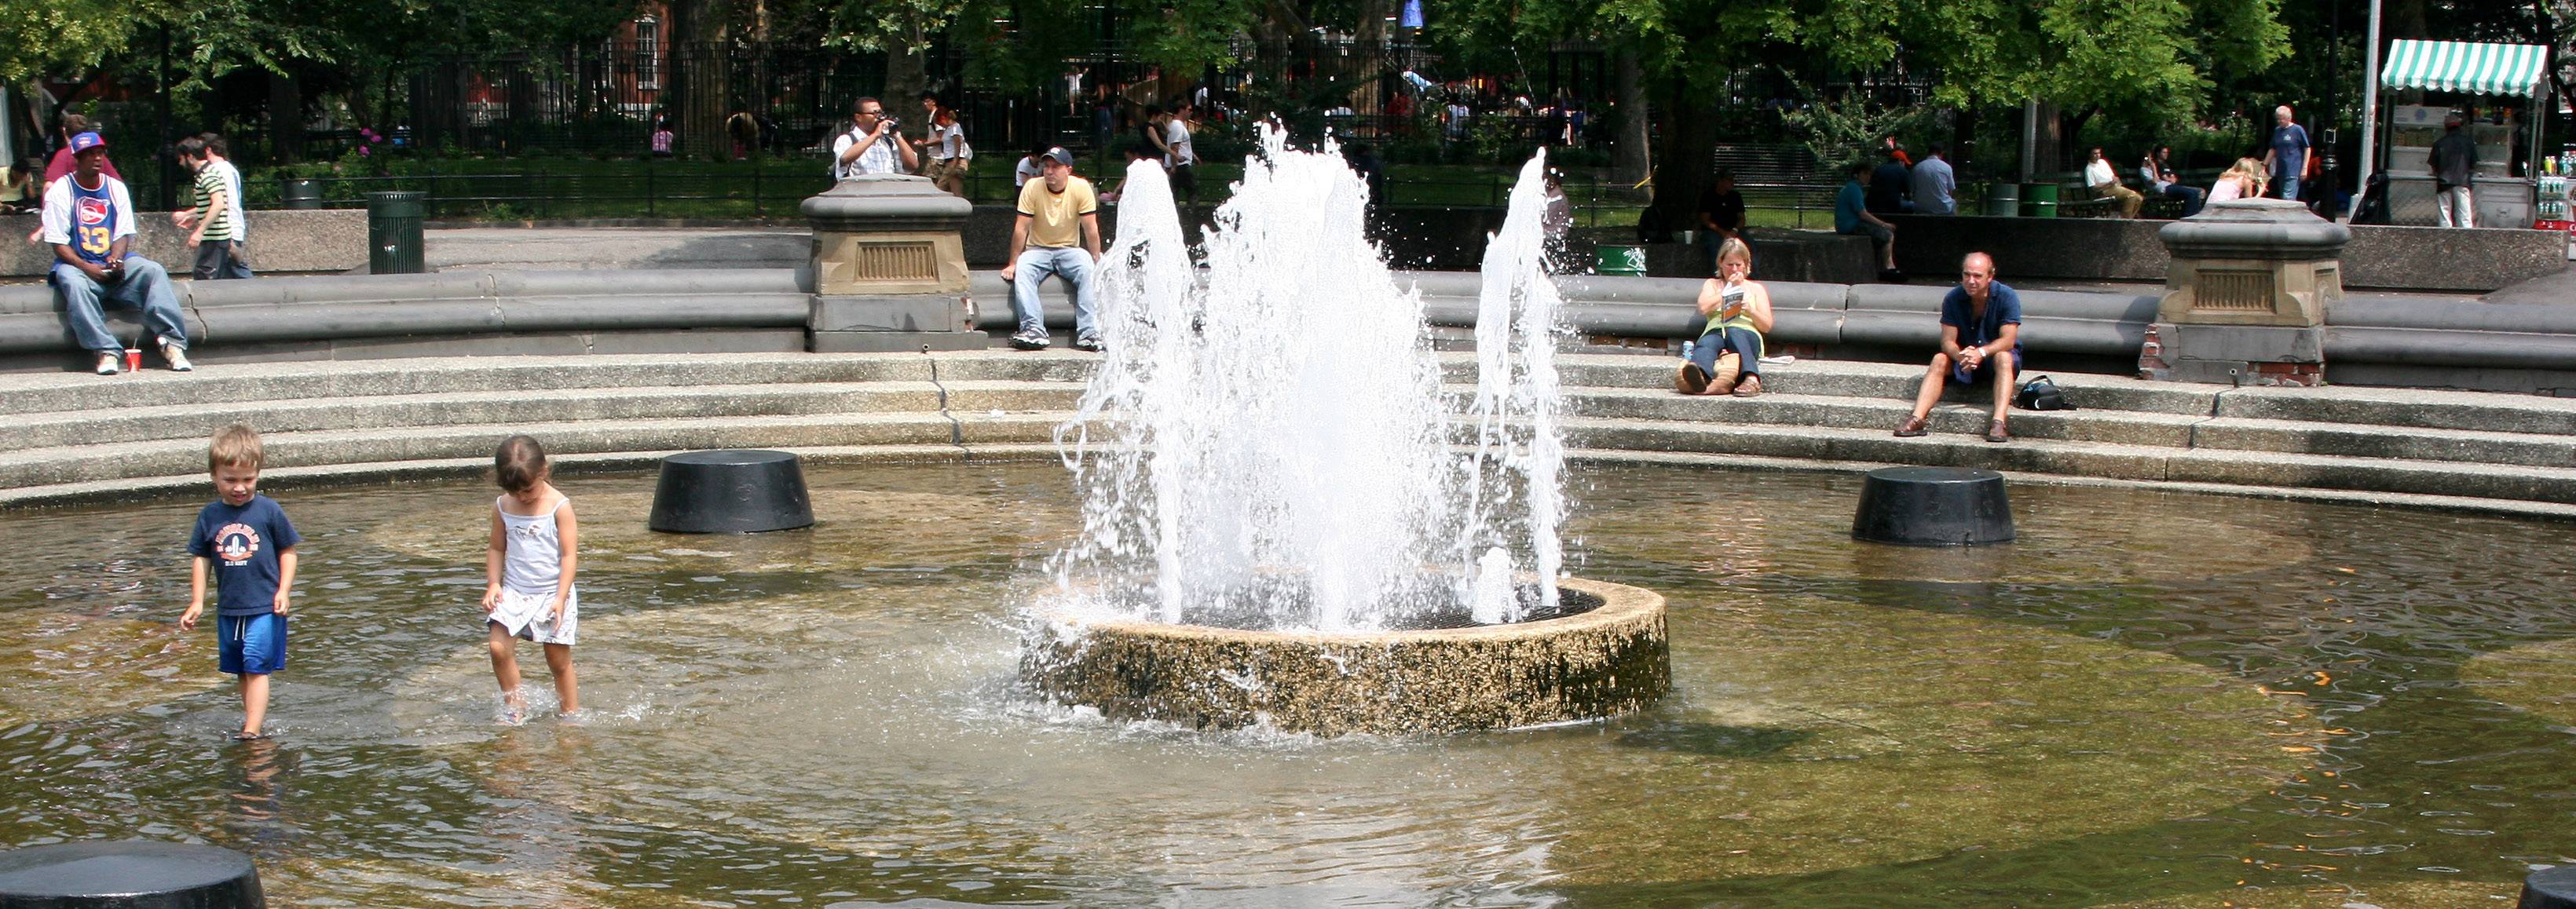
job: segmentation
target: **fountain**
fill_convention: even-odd
[[[1023,656],[1024,676],[1046,697],[1116,715],[1208,727],[1267,726],[1323,734],[1505,728],[1617,715],[1649,704],[1669,687],[1662,599],[1652,591],[1561,577],[1562,461],[1553,347],[1559,296],[1541,267],[1542,154],[1525,165],[1505,225],[1485,254],[1474,391],[1445,396],[1418,295],[1400,288],[1362,229],[1367,189],[1333,149],[1298,151],[1274,130],[1207,232],[1205,273],[1194,267],[1163,173],[1149,163],[1129,170],[1118,238],[1102,268],[1104,360],[1058,442],[1083,494],[1083,533],[1052,562],[1053,582]]]

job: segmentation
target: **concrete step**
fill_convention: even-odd
[[[2014,411],[2008,421],[2016,438],[2206,449],[2219,449],[2548,467],[2576,467],[2576,437],[2560,435],[2197,417],[2162,413],[2107,410]],[[1592,418],[1892,430],[1910,411],[1910,400],[1765,393],[1750,399],[1683,396],[1666,391],[1575,389],[1566,392],[1570,413]],[[1935,407],[1930,425],[1933,431],[1980,435],[1990,417],[1989,405],[1948,403]]]
[[[1912,400],[1927,365],[1802,359],[1790,364],[1764,367],[1763,378],[1766,393]],[[2049,375],[2080,409],[2211,416],[2220,386],[2140,381],[2127,377],[2069,373]],[[1662,355],[1578,354],[1558,358],[1562,385],[1575,387],[1671,390],[1680,359]],[[1472,384],[1475,372],[1473,354],[1449,354],[1443,362],[1445,381]],[[1991,400],[1990,390],[1953,388],[1947,393],[1957,399]]]
[[[340,430],[411,428],[453,425],[507,425],[660,419],[870,413],[937,412],[943,385],[950,410],[960,412],[1070,410],[1083,388],[1076,383],[965,379],[935,384],[921,381],[783,383],[779,384],[573,388],[237,401],[122,408],[105,412],[63,412],[18,414],[9,433],[0,436],[0,451],[127,442],[206,438],[221,426],[242,422],[267,434]]]
[[[2194,423],[2190,445],[2194,449],[2262,451],[2333,456],[2544,467],[2576,467],[2576,436],[2527,432],[2499,432],[2377,424],[2345,424],[2274,419],[2215,418]]]
[[[2576,436],[2576,398],[2422,389],[2346,387],[2298,388],[2253,387],[2227,390],[2218,399],[2217,417],[2282,420],[2327,424],[2364,424],[2493,432],[2534,433]]]
[[[1068,351],[1026,352],[1001,351],[934,354],[726,354],[686,356],[480,357],[209,365],[185,374],[154,369],[112,378],[78,373],[28,373],[0,375],[0,414],[64,412],[303,399],[574,389],[915,381],[961,381],[1085,382],[1097,357]]]
[[[2097,478],[2338,489],[2576,503],[2576,469],[2218,449],[2194,449],[2025,438],[1998,445],[1952,429],[1957,417],[1928,437],[1895,439],[1887,429],[1574,419],[1566,421],[1569,448],[1754,455],[1763,457],[1970,467]],[[1960,407],[1952,413],[1972,417],[1974,412]]]
[[[1911,398],[1871,398],[1766,392],[1751,398],[1683,396],[1668,390],[1572,388],[1566,391],[1568,412],[1585,417],[1620,420],[1685,421],[1738,425],[1810,426],[1891,431],[1911,412]],[[2097,442],[2178,448],[2191,445],[2192,427],[2206,418],[2165,413],[2116,411],[2014,411],[2008,422],[2015,435],[2038,439]],[[1935,431],[1982,434],[1991,416],[1990,405],[1946,403],[1935,407],[1930,420]]]
[[[490,472],[491,459],[483,457],[313,465],[263,470],[261,491],[321,488],[359,483],[401,480],[482,478]],[[957,445],[944,443],[843,446],[782,447],[811,461],[843,463],[919,463],[1048,460],[1057,456],[1053,443],[1014,443]],[[202,495],[208,492],[208,477],[202,472],[0,489],[0,507],[131,503],[139,495]],[[677,449],[594,453],[550,454],[550,464],[558,474],[648,470]]]
[[[572,454],[695,449],[943,444],[955,437],[968,446],[1051,442],[1054,428],[1071,416],[1065,412],[1019,413],[954,412],[954,418],[936,413],[866,413],[456,425],[263,434],[267,464],[279,468],[357,463],[489,458],[499,440],[516,433],[535,435],[553,452]],[[188,438],[30,449],[0,454],[0,488],[31,487],[161,476],[204,475],[206,442],[194,436]]]

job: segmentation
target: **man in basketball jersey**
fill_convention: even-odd
[[[82,132],[71,138],[76,163],[72,174],[48,187],[42,211],[42,240],[53,247],[57,258],[49,277],[64,301],[65,317],[78,344],[97,355],[96,371],[103,376],[119,374],[123,343],[108,331],[101,308],[102,298],[139,309],[145,331],[157,340],[157,348],[175,372],[192,369],[185,353],[188,341],[183,317],[163,266],[129,251],[135,236],[134,208],[126,184],[104,172],[108,149],[97,132]]]

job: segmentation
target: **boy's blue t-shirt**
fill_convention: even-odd
[[[189,553],[212,562],[211,578],[217,589],[217,615],[252,615],[272,613],[281,575],[279,552],[301,541],[277,502],[263,495],[255,495],[248,503],[237,507],[218,500],[202,508],[189,542]]]
[[[1861,231],[1864,222],[1860,215],[1865,209],[1866,192],[1861,183],[1856,179],[1847,182],[1837,194],[1834,214],[1837,233],[1856,233]]]
[[[1980,319],[1971,317],[1971,302],[1966,291],[1954,285],[1945,297],[1942,306],[1941,324],[1958,328],[1958,342],[1962,347],[1982,345],[1999,338],[2003,324],[2018,324],[2022,322],[2022,308],[2015,291],[2001,282],[1990,282],[1987,303]],[[2013,351],[2017,365],[2022,346],[2017,336]]]

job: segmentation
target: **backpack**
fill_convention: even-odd
[[[2047,375],[2042,375],[2029,380],[2022,385],[2013,401],[2014,406],[2024,409],[2042,411],[2073,410],[2078,409],[2067,401],[2062,392]]]

